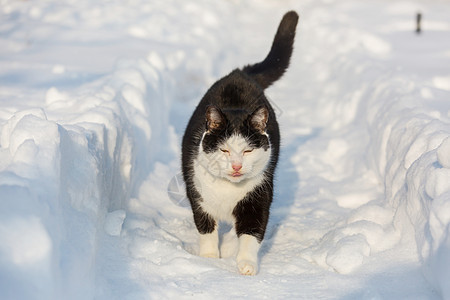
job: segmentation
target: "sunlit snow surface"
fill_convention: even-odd
[[[328,1],[131,1],[34,1],[0,0],[0,299],[162,299],[166,298],[225,299],[450,299],[450,18],[450,5],[445,1],[358,1],[354,0]],[[282,136],[282,154],[276,177],[276,194],[267,233],[260,252],[260,273],[253,277],[239,276],[234,259],[209,259],[198,257],[197,234],[189,209],[183,199],[183,186],[177,186],[180,170],[180,140],[190,115],[205,91],[216,80],[237,67],[262,60],[267,53],[282,14],[294,8],[300,15],[293,59],[285,76],[266,92],[278,114]],[[416,13],[422,12],[422,34],[415,34]]]

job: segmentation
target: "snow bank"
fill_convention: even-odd
[[[448,144],[450,133],[450,107],[448,103],[449,93],[435,87],[429,80],[430,74],[426,73],[422,81],[411,78],[403,72],[390,72],[388,78],[382,76],[366,95],[371,110],[366,111],[371,139],[369,146],[373,166],[384,183],[386,201],[391,205],[396,213],[394,217],[394,226],[402,232],[402,236],[414,235],[419,255],[423,263],[427,277],[441,293],[444,299],[450,298],[450,287],[448,283],[450,264],[450,174],[448,162],[450,151]],[[427,40],[418,42],[431,42]]]
[[[160,94],[158,71],[145,61],[121,63],[111,76],[89,88],[88,96],[65,95],[54,88],[49,89],[46,96],[46,109],[32,108],[16,112],[2,124],[0,141],[2,161],[0,172],[0,197],[2,204],[0,223],[0,261],[2,294],[7,298],[76,299],[93,297],[97,240],[104,231],[112,235],[120,234],[121,223],[125,217],[123,209],[133,190],[139,185],[151,168],[151,164],[165,140],[160,133],[167,128],[168,114],[164,99]]]
[[[394,88],[388,85],[383,89],[378,91],[384,95],[376,100],[384,100],[387,108],[391,99],[397,98],[402,105],[380,110],[376,116],[378,120],[370,146],[374,149],[374,161],[384,179],[386,194],[386,198],[396,211],[394,220],[396,227],[401,228],[405,235],[410,231],[409,225],[412,225],[419,255],[424,263],[426,274],[441,292],[444,299],[450,298],[450,287],[448,283],[450,260],[449,244],[450,232],[450,172],[448,161],[450,150],[448,143],[450,132],[450,121],[447,115],[442,116],[434,111],[424,107],[419,110],[417,107],[407,108],[413,99],[412,95],[420,99],[420,87],[414,87],[412,91],[407,94],[403,94]],[[444,103],[449,100],[447,96],[433,100]]]
[[[351,209],[346,218],[336,220],[332,229],[325,232],[318,242],[302,251],[303,258],[340,273],[348,274],[358,269],[368,256],[391,249],[413,237],[428,278],[442,294],[445,299],[450,298],[450,287],[448,283],[450,264],[450,172],[449,168],[450,146],[450,106],[448,102],[449,95],[445,84],[434,75],[442,70],[439,56],[421,68],[416,65],[412,76],[409,64],[402,61],[397,55],[398,47],[409,44],[409,59],[421,60],[426,54],[422,47],[445,49],[447,42],[437,43],[431,36],[421,37],[404,30],[390,31],[395,27],[386,22],[387,31],[379,30],[378,37],[365,30],[363,25],[344,29],[347,19],[343,18],[340,29],[322,28],[315,33],[321,42],[313,47],[329,49],[335,45],[334,51],[314,53],[308,50],[306,62],[317,76],[306,81],[315,83],[308,86],[311,94],[315,94],[317,115],[312,119],[303,122],[318,126],[326,125],[320,136],[300,147],[293,161],[306,183],[303,187],[320,182],[329,184],[319,195],[327,195],[331,192],[340,208]],[[303,32],[314,31],[313,23],[333,23],[331,13],[321,12]],[[411,6],[399,10],[400,18],[407,16]],[[322,90],[313,88],[319,82],[323,83]],[[312,39],[317,42],[316,38],[306,36],[305,43]],[[353,12],[358,12],[358,6],[353,6]],[[395,3],[388,10],[401,5]],[[339,10],[332,13],[339,16]]]

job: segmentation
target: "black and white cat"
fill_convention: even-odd
[[[182,169],[187,193],[193,212],[195,224],[200,234],[200,256],[220,258],[218,227],[219,221],[231,223],[239,241],[236,261],[240,273],[246,275],[255,275],[258,270],[258,252],[264,236],[269,216],[269,211],[273,196],[273,178],[279,155],[280,139],[279,129],[274,110],[263,91],[283,75],[288,66],[292,52],[298,16],[296,12],[290,11],[284,15],[276,34],[269,54],[262,62],[235,70],[215,83],[206,93],[195,110],[187,126],[182,143]]]

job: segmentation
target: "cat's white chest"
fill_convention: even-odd
[[[196,188],[202,196],[203,200],[200,204],[205,211],[213,217],[219,220],[234,223],[234,218],[232,214],[233,210],[239,201],[243,200],[246,195],[262,182],[263,178],[262,174],[238,183],[234,183],[222,178],[216,177],[210,174],[201,164],[194,161],[194,183]]]

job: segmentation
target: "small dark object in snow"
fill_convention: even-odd
[[[421,33],[421,23],[422,15],[419,11],[419,13],[417,13],[416,18],[416,33],[419,34]]]

